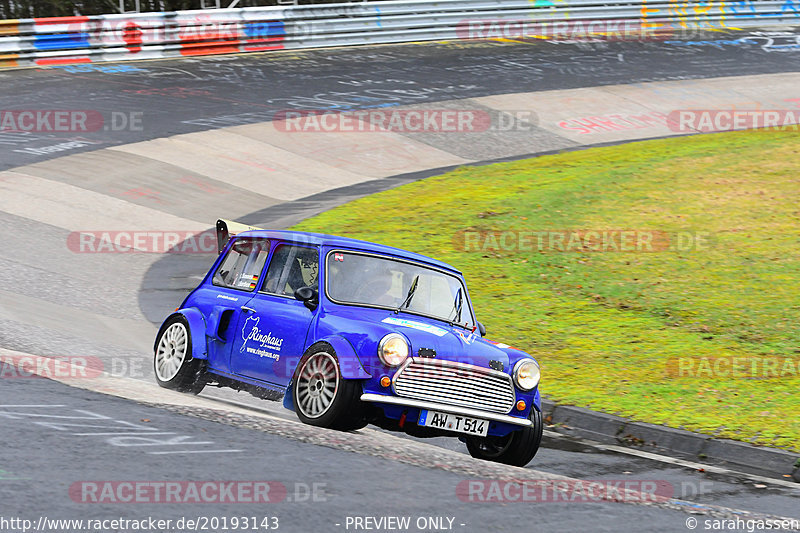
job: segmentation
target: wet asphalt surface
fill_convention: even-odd
[[[416,527],[416,521],[434,517],[453,518],[452,530],[467,532],[516,531],[524,523],[527,531],[684,531],[688,513],[621,503],[573,501],[524,501],[489,502],[471,501],[455,492],[459,483],[481,479],[328,447],[314,445],[223,423],[195,418],[35,378],[31,379],[4,379],[0,393],[0,413],[4,445],[0,451],[0,517],[26,519],[37,523],[39,519],[145,519],[174,520],[172,532],[192,529],[175,527],[181,518],[198,520],[248,517],[277,519],[280,531],[354,531],[354,522],[347,528],[347,517],[410,517],[412,525],[404,531],[436,530]],[[776,487],[756,488],[754,483],[731,476],[710,476],[645,460],[598,452],[577,443],[549,440],[530,466],[523,479],[537,479],[535,470],[593,480],[655,481],[670,488],[672,496],[700,503],[745,509],[772,515],[800,518],[796,491]],[[268,492],[235,492],[220,504],[212,488],[207,501],[191,495],[189,484],[201,487],[207,481],[269,484]],[[151,492],[135,495],[122,484],[168,482],[184,482],[179,503],[162,493]],[[435,439],[433,444],[456,449],[460,446],[455,439]],[[49,531],[74,531],[78,528],[53,529]],[[101,531],[126,531],[109,527]],[[474,461],[479,473],[482,462]]]
[[[77,141],[67,154],[190,132],[271,120],[278,111],[293,109],[361,109],[432,102],[498,94],[609,85],[798,71],[800,54],[778,48],[786,38],[763,38],[754,31],[697,33],[684,40],[637,42],[508,43],[471,41],[337,49],[106,64],[94,64],[0,72],[0,110],[60,109],[87,110],[102,116],[103,120],[88,120],[92,130],[78,135],[30,132],[0,133],[0,170],[58,157],[65,152],[36,152],[44,148]]]
[[[176,414],[42,380],[1,379],[0,404],[44,407],[0,407],[0,422],[4,445],[0,451],[0,517],[33,518],[161,518],[243,516],[277,517],[281,531],[354,531],[345,527],[347,516],[452,517],[455,531],[677,531],[686,531],[686,513],[612,503],[477,503],[458,500],[454,487],[466,478],[442,470],[411,466],[390,460],[303,443],[270,434]],[[689,43],[456,43],[344,49],[0,72],[0,109],[88,109],[104,115],[103,127],[86,135],[0,132],[0,171],[72,153],[183,133],[265,121],[284,109],[348,109],[421,103],[506,93],[645,82],[798,71],[800,54],[770,52],[763,41],[740,41],[751,33],[706,35]],[[659,480],[671,484],[674,497],[800,519],[797,492],[777,487],[756,488],[754,481],[736,475],[714,476],[626,455],[603,453],[581,443],[549,439],[529,468],[587,479]],[[83,481],[273,480],[285,486],[294,501],[264,504],[92,504],[74,500],[68,488]],[[114,303],[114,291],[105,286],[86,296],[108,304],[109,312],[127,306],[140,309],[154,321],[161,309],[174,308],[189,287],[151,293],[140,290],[149,278],[183,278],[204,273],[211,258],[173,255],[154,264],[144,279],[120,279],[139,300]],[[46,354],[108,354],[108,345],[79,335],[59,337],[0,318],[0,346]],[[187,454],[193,447],[113,440],[114,435],[84,435],[97,432],[47,423],[77,416],[108,417],[115,432],[120,430],[116,421],[156,428],[165,437],[188,437],[179,442],[211,442],[197,446],[221,452]],[[27,250],[40,232],[59,233],[54,229],[2,214],[0,220],[5,250]],[[462,451],[462,445],[453,439],[434,439],[431,445]],[[68,152],[48,152],[42,148],[75,142]],[[271,402],[264,407],[280,417],[294,417]],[[148,355],[132,351],[116,355],[144,361]],[[310,201],[296,216],[319,210],[319,204]],[[15,284],[14,277],[0,277],[6,290]],[[312,496],[314,482],[325,495]],[[242,395],[210,392],[218,396],[238,398]],[[146,363],[140,379],[149,379]],[[185,453],[153,454],[176,449]]]

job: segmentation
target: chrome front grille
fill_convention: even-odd
[[[394,391],[398,396],[501,413],[509,413],[513,407],[516,399],[512,379],[508,374],[490,369],[461,363],[419,358],[409,358],[395,375],[393,385]]]

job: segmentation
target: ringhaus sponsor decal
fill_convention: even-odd
[[[240,349],[240,353],[245,352],[278,361],[281,356],[273,351],[280,351],[283,342],[282,338],[272,336],[271,332],[264,333],[258,326],[261,317],[248,317],[246,320],[242,330],[243,343]],[[257,347],[247,344],[251,342],[259,344]]]

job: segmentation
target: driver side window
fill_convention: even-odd
[[[269,253],[269,242],[263,239],[242,238],[235,241],[215,274],[212,281],[214,285],[251,292],[255,289]]]
[[[296,290],[302,287],[309,287],[318,290],[319,265],[318,250],[311,247],[282,244],[278,246],[273,254],[267,272],[265,285],[262,290],[267,293],[293,297]]]

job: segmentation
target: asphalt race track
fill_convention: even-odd
[[[43,514],[49,519],[90,518],[167,519],[248,516],[278,517],[281,531],[342,531],[348,516],[447,517],[453,519],[452,531],[513,531],[523,522],[534,523],[533,531],[641,531],[646,520],[647,531],[681,531],[689,515],[677,510],[610,502],[575,503],[561,500],[536,505],[519,502],[501,504],[471,500],[456,488],[487,474],[481,463],[462,455],[472,469],[447,471],[441,467],[421,466],[365,453],[342,451],[342,446],[309,444],[259,431],[186,416],[37,379],[24,382],[18,380],[4,387],[4,396],[35,407],[0,407],[4,428],[3,468],[0,479],[3,495],[2,516],[16,515],[35,521]],[[557,443],[541,450],[535,465],[552,474],[607,480],[659,480],[679,496],[713,506],[758,507],[763,514],[794,516],[796,496],[779,488],[757,489],[751,484],[668,468],[645,460],[624,460],[573,444],[568,452]],[[107,481],[121,482],[208,481],[270,481],[273,497],[256,504],[242,499],[236,503],[125,502],[126,492],[93,490]],[[127,424],[127,436],[109,435],[123,424]],[[178,438],[178,445],[152,444]],[[543,473],[529,479],[547,479]],[[37,461],[22,460],[35,455]],[[188,453],[201,449],[209,453]],[[215,415],[222,422],[226,416]]]
[[[226,391],[208,391],[194,399],[160,390],[151,382],[150,355],[156,327],[206,272],[214,254],[94,253],[75,246],[75,231],[203,231],[219,217],[279,228],[352,198],[436,173],[436,169],[605,143],[679,134],[656,120],[631,129],[598,125],[598,117],[654,115],[675,109],[724,108],[792,108],[800,101],[800,51],[776,51],[776,38],[756,31],[709,33],[691,41],[628,43],[470,42],[404,45],[0,71],[0,110],[82,110],[104,119],[88,131],[0,131],[0,354],[89,357],[113,377],[77,388],[41,379],[0,379],[0,415],[5,443],[0,454],[0,517],[99,518],[278,516],[281,531],[353,531],[347,516],[450,517],[452,531],[532,531],[687,531],[687,518],[703,519],[766,516],[800,518],[797,489],[736,473],[714,475],[631,455],[604,452],[588,443],[551,436],[527,471],[512,472],[470,459],[456,440],[419,441],[366,428],[352,435],[308,429],[277,404]],[[272,124],[281,111],[378,109],[400,106],[411,109],[478,109],[493,113],[531,111],[514,119],[528,127],[472,133],[311,133],[287,134]],[[458,497],[459,483],[477,479],[546,479],[550,476],[612,480],[656,480],[671,488],[670,498],[689,502],[648,505],[603,502],[481,503]],[[88,503],[69,490],[78,482],[129,481],[274,481],[274,491],[288,490],[285,500],[269,504]],[[104,424],[118,432],[121,425],[179,440],[176,445],[102,435]],[[63,423],[86,424],[90,419],[103,421],[85,432]],[[14,375],[0,362],[0,377]]]
[[[3,109],[85,109],[108,113],[142,113],[142,131],[126,131],[120,118],[121,131],[114,131],[114,126],[81,135],[89,145],[72,149],[70,153],[215,128],[271,120],[275,112],[288,109],[352,109],[443,101],[499,94],[717,77],[796,72],[798,53],[770,51],[764,38],[753,38],[753,32],[733,33],[713,32],[691,41],[632,43],[628,42],[552,44],[535,42],[530,44],[460,42],[445,44],[421,44],[214,57],[193,59],[64,66],[59,68],[0,72],[4,89],[0,99]],[[33,154],[19,150],[36,149],[74,138],[34,134],[2,138],[3,154],[0,171],[64,154]]]

